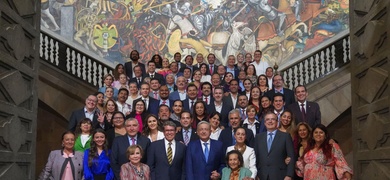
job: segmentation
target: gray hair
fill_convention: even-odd
[[[163,124],[164,130],[166,126],[170,126],[175,128],[176,130],[176,126],[177,127],[175,123],[171,121],[165,121]]]
[[[129,118],[125,120],[125,124],[126,126],[127,122],[131,121],[135,121],[137,124],[138,125],[139,125],[138,120],[135,118]]]
[[[231,110],[228,115],[228,116],[230,119],[230,115],[236,113],[239,115],[240,115],[240,110],[236,108],[236,109]]]
[[[207,124],[211,129],[211,124],[209,122],[205,121],[201,121],[197,124],[197,128],[198,127],[203,124]]]

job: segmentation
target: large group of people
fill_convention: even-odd
[[[85,101],[85,106],[74,111],[69,120],[68,131],[62,135],[62,149],[51,151],[46,166],[38,179],[52,179],[65,180],[69,179],[106,180],[118,179],[127,180],[193,180],[220,179],[224,180],[285,179],[352,179],[352,170],[346,162],[339,146],[330,136],[325,126],[321,124],[321,113],[318,103],[307,101],[308,93],[305,86],[299,85],[293,90],[284,87],[283,76],[274,72],[265,61],[261,60],[262,51],[257,50],[252,61],[252,54],[229,56],[226,66],[214,64],[216,57],[212,54],[205,55],[197,54],[194,59],[190,54],[183,58],[179,52],[175,54],[172,62],[156,54],[146,65],[139,61],[139,53],[134,49],[130,54],[131,61],[116,66],[113,75],[108,74],[103,77],[104,86],[98,89],[96,93],[88,96]]]

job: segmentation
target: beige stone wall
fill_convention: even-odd
[[[390,116],[389,111],[390,103],[389,98],[390,92],[388,86],[390,81],[389,76],[390,65],[389,67],[390,44],[387,36],[390,29],[390,14],[388,10],[390,7],[390,1],[386,0],[352,0],[350,6],[350,26],[351,48],[351,65],[352,71],[351,75],[352,93],[352,121],[354,152],[354,161],[355,179],[390,179],[389,171],[390,151],[390,141],[389,137],[390,131]]]

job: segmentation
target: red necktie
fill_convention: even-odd
[[[157,94],[157,92],[154,92],[154,98],[157,99],[158,99]]]
[[[164,106],[166,104],[166,100],[163,100],[162,104],[163,102]]]
[[[205,103],[208,104],[208,97],[205,97]]]
[[[213,65],[210,65],[210,75],[214,74],[213,73]]]
[[[306,122],[306,114],[303,102],[301,105],[301,110],[303,121]]]

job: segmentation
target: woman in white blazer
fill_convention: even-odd
[[[241,152],[243,156],[244,164],[244,166],[242,167],[248,168],[252,173],[251,178],[255,179],[257,174],[256,162],[256,158],[255,153],[253,148],[246,145],[245,142],[246,136],[246,132],[244,128],[240,127],[235,130],[234,135],[236,142],[236,144],[227,148],[226,153],[227,153],[233,150],[237,150]]]

